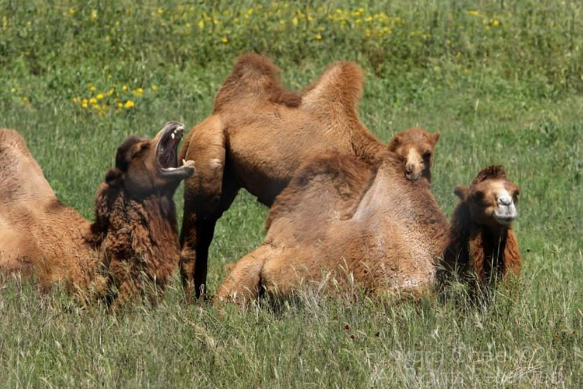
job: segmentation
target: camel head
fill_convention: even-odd
[[[471,218],[475,223],[489,227],[499,231],[509,228],[514,220],[518,215],[516,205],[520,191],[519,187],[515,184],[508,180],[505,172],[501,166],[489,166],[478,173],[476,177],[469,186],[458,185],[453,192],[460,198],[461,202],[465,202],[468,206]]]
[[[431,178],[430,169],[433,162],[433,156],[435,147],[439,139],[440,135],[439,131],[432,134],[421,128],[414,127],[396,135],[390,142],[388,146],[389,151],[393,152],[400,156],[405,162],[405,177],[413,182],[423,176],[430,182]]]
[[[152,140],[131,136],[124,141],[117,151],[115,167],[107,172],[105,182],[111,187],[123,187],[133,196],[137,198],[144,198],[155,193],[168,193],[173,194],[181,181],[192,176],[195,171],[193,161],[182,161],[183,165],[179,167],[178,154],[178,146],[184,132],[184,126],[177,122],[168,122]]]

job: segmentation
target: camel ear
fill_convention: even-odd
[[[116,168],[112,168],[114,169],[111,169],[107,172],[105,177],[105,181],[109,186],[114,187],[118,186],[122,183],[123,173],[120,169]]]
[[[438,144],[437,143],[440,138],[441,133],[442,132],[438,131],[432,134],[433,142],[434,144]]]
[[[454,188],[454,194],[463,201],[467,196],[468,190],[469,192],[469,187],[464,185],[459,185]]]
[[[402,142],[402,138],[401,135],[396,135],[390,142],[388,146],[389,151],[393,151],[394,152]]]

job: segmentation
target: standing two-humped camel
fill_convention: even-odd
[[[85,298],[93,293],[105,295],[114,308],[145,291],[144,278],[162,290],[176,268],[180,256],[175,208],[172,197],[180,182],[194,174],[193,162],[184,162],[183,166],[178,167],[177,148],[184,130],[182,124],[170,122],[151,140],[129,137],[117,150],[115,167],[107,172],[105,180],[98,189],[95,204],[95,222],[91,223],[83,218],[74,210],[59,201],[27,147],[23,138],[14,130],[0,128],[0,273],[18,272],[37,276],[43,288],[48,289],[54,282],[62,282]]]
[[[500,166],[491,166],[481,171],[469,187],[457,186],[455,192],[461,199],[454,212],[450,228],[438,207],[426,181],[408,181],[403,177],[399,159],[393,153],[386,153],[377,171],[354,158],[336,155],[315,159],[300,169],[289,185],[278,197],[269,214],[265,241],[261,246],[238,261],[219,289],[215,302],[231,301],[241,303],[256,299],[263,293],[278,297],[287,297],[309,287],[321,290],[323,286],[358,286],[371,295],[396,294],[419,295],[436,284],[438,271],[459,271],[462,276],[476,274],[480,282],[488,282],[497,276],[503,279],[508,273],[519,274],[521,260],[516,237],[510,225],[517,216],[515,205],[519,190],[508,178]]]
[[[187,300],[191,302],[193,291],[198,298],[204,291],[207,274],[208,250],[212,240],[216,222],[231,204],[240,188],[245,188],[263,204],[271,206],[277,196],[289,182],[299,166],[310,158],[332,152],[355,156],[371,166],[382,162],[378,155],[388,148],[367,130],[358,117],[357,104],[362,90],[363,72],[356,64],[348,62],[335,63],[301,94],[287,91],[280,83],[280,70],[263,57],[251,53],[240,58],[218,92],[212,114],[191,130],[180,153],[181,158],[196,161],[197,175],[186,181],[184,218],[181,236],[181,254],[180,269]],[[399,139],[389,146],[406,158],[407,176],[413,180],[418,179],[432,158],[431,151],[439,137],[439,132],[412,147],[400,148]]]

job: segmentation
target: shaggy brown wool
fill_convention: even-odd
[[[148,293],[151,284],[163,291],[168,280],[178,263],[179,249],[175,208],[172,197],[180,181],[195,173],[191,162],[180,168],[171,157],[158,151],[158,146],[162,144],[167,153],[176,150],[183,129],[178,123],[168,123],[153,141],[130,136],[118,149],[115,168],[110,170],[97,192],[95,203],[95,222],[91,224],[72,209],[59,202],[35,160],[30,154],[22,137],[14,130],[0,130],[0,165],[6,167],[1,170],[4,185],[0,191],[0,202],[4,205],[0,209],[0,270],[4,273],[16,271],[38,277],[42,286],[47,290],[54,282],[64,282],[86,300],[93,295],[106,295],[115,308],[141,294],[147,294],[153,302],[159,293]],[[173,166],[160,166],[160,159]]]
[[[491,166],[480,171],[469,187],[457,186],[455,192],[460,199],[452,215],[449,236],[449,242],[444,253],[445,272],[444,279],[446,279],[449,272],[455,271],[463,279],[475,276],[480,284],[489,283],[497,279],[502,279],[509,273],[520,275],[521,269],[521,257],[516,236],[510,224],[504,225],[497,222],[488,209],[497,206],[498,190],[503,189],[509,193],[515,204],[520,191],[518,186],[508,180],[506,173],[501,166]]]

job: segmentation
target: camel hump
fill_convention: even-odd
[[[0,148],[3,149],[7,146],[16,147],[20,149],[26,149],[26,143],[24,139],[21,134],[19,134],[16,130],[8,128],[0,128]]]
[[[0,128],[0,202],[8,203],[15,200],[28,199],[36,199],[48,197],[53,198],[54,192],[46,180],[40,167],[30,152],[22,135],[12,129]]]
[[[339,62],[333,64],[325,70],[323,74],[313,83],[307,88],[302,97],[302,108],[313,111],[319,115],[336,115],[340,112],[356,115],[356,108],[362,92],[362,87],[364,75],[362,70],[357,64],[350,62]]]
[[[219,111],[231,103],[239,105],[242,99],[251,98],[257,101],[267,101],[281,104],[292,107],[298,107],[301,101],[301,95],[297,93],[286,90],[281,84],[280,69],[264,57],[256,54],[247,54],[240,57],[236,62],[231,73],[226,79],[220,89],[215,100],[215,112]]]
[[[277,196],[266,221],[266,230],[268,230],[273,221],[289,213],[298,213],[302,209],[309,208],[313,201],[317,203],[324,192],[334,193],[334,195],[328,195],[328,201],[331,206],[341,209],[346,204],[358,198],[362,189],[369,179],[372,170],[369,165],[359,159],[352,156],[344,155],[335,152],[331,152],[311,159],[300,167],[286,188]],[[313,212],[313,209],[308,211]]]

